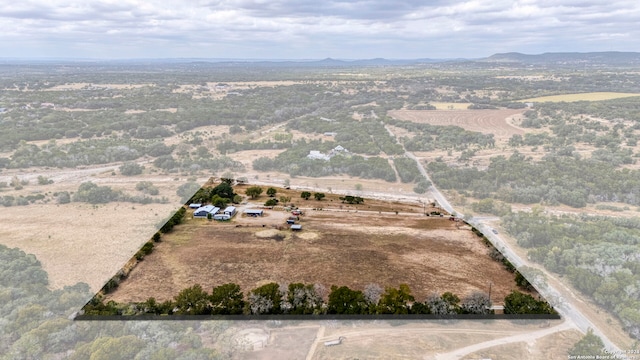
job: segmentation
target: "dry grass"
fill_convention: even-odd
[[[228,282],[238,283],[245,292],[267,282],[287,282],[321,283],[328,287],[335,284],[360,289],[370,283],[377,283],[384,287],[408,283],[417,299],[424,299],[429,293],[450,291],[463,296],[473,291],[486,291],[488,281],[493,282],[492,295],[494,301],[499,302],[515,287],[513,276],[499,264],[488,257],[486,248],[469,229],[445,218],[403,215],[401,211],[421,212],[423,208],[410,204],[395,202],[369,201],[364,205],[347,207],[337,201],[337,195],[330,194],[321,202],[313,200],[296,202],[307,207],[314,207],[324,203],[324,211],[308,210],[301,220],[303,231],[298,233],[272,227],[284,225],[283,211],[267,211],[264,218],[236,218],[230,223],[220,223],[188,218],[184,224],[176,227],[172,233],[165,235],[152,254],[145,258],[109,298],[119,302],[144,301],[150,296],[162,301],[171,298],[185,287],[200,284],[206,289]],[[289,195],[295,198],[295,193],[282,190],[277,195]]]
[[[589,93],[583,93],[567,94],[541,97],[525,99],[518,101],[525,102],[565,102],[588,101],[596,101],[609,100],[613,99],[631,97],[640,96],[640,93],[628,93],[606,92],[591,92]]]
[[[515,134],[524,134],[525,130],[514,125],[513,117],[522,115],[523,110],[394,110],[389,112],[389,115],[397,119],[402,120],[428,124],[445,126],[450,125],[459,126],[467,130],[480,132],[486,134],[493,134],[496,140],[505,141]]]
[[[437,110],[467,110],[468,106],[472,104],[470,103],[463,103],[441,102],[430,102],[431,105],[435,106]]]

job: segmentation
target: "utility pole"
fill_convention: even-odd
[[[488,294],[489,300],[491,303],[491,297],[492,283],[493,282],[489,281],[489,292]]]

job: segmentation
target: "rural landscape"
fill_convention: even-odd
[[[311,192],[268,187],[265,204],[259,202],[263,187],[241,184],[232,189],[230,178],[215,186],[202,187],[188,202],[189,211],[182,208],[170,219],[171,226],[163,226],[83,309],[82,315],[172,314],[187,315],[335,314],[352,315],[412,314],[449,315],[461,314],[490,315],[498,309],[500,313],[522,315],[558,315],[526,280],[491,244],[478,230],[435,207],[367,199],[315,192],[311,201]],[[241,196],[231,191],[247,194],[250,202],[224,208],[201,204],[202,199]],[[290,200],[298,198],[307,208],[291,208]],[[278,193],[283,205],[276,206]],[[210,295],[204,289],[213,289]]]
[[[0,353],[7,358],[87,358],[87,354],[103,353],[122,358],[316,359],[389,357],[442,359],[509,358],[531,359],[600,354],[634,359],[640,350],[640,112],[640,58],[638,54],[565,54],[560,56],[499,54],[483,59],[434,62],[369,61],[364,63],[329,60],[310,62],[209,62],[205,61],[1,63],[0,72],[0,145],[1,297],[4,315],[0,329]],[[515,297],[531,313],[558,313],[560,319],[348,319],[259,319],[135,320],[136,315],[370,315],[469,314],[511,309]],[[239,210],[228,219],[193,215],[204,205]],[[127,316],[128,321],[81,321],[82,314]],[[189,302],[189,295],[204,299],[202,307]],[[226,192],[211,190],[227,183]]]

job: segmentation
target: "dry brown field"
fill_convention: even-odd
[[[396,119],[421,123],[444,126],[448,125],[459,126],[467,130],[480,132],[486,134],[494,134],[496,141],[508,139],[516,133],[521,135],[525,133],[525,129],[520,128],[513,124],[513,118],[521,115],[524,110],[515,110],[507,109],[505,110],[397,110],[389,111],[389,115]]]
[[[345,285],[355,289],[362,289],[369,283],[396,287],[402,283],[407,283],[418,300],[423,300],[429,293],[450,291],[462,297],[474,291],[487,292],[491,281],[493,303],[499,303],[515,287],[514,276],[487,255],[487,249],[466,225],[443,218],[423,216],[421,207],[415,205],[377,201],[349,208],[329,198],[322,201],[325,205],[323,211],[307,210],[300,222],[304,230],[292,233],[284,224],[286,212],[268,209],[262,218],[244,218],[240,213],[229,224],[187,217],[185,223],[175,227],[173,232],[165,235],[154,251],[135,267],[124,282],[105,299],[121,302],[143,301],[152,296],[161,301],[173,298],[180,290],[199,283],[205,290],[230,281],[239,284],[245,293],[256,287],[269,282],[288,283],[321,283],[328,288],[332,285]],[[297,204],[312,208],[321,202],[300,200]]]

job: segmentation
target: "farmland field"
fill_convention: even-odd
[[[596,101],[609,100],[613,99],[631,97],[640,96],[640,93],[628,93],[606,92],[590,92],[588,93],[583,93],[567,94],[548,96],[539,97],[520,100],[522,102],[565,102],[588,101]]]
[[[268,210],[263,218],[245,218],[240,215],[230,223],[220,223],[186,217],[185,224],[176,227],[172,233],[166,234],[151,254],[136,266],[123,283],[105,299],[120,302],[137,302],[153,297],[160,301],[171,299],[182,289],[197,284],[206,289],[229,282],[238,283],[245,293],[254,288],[270,282],[287,283],[319,283],[328,288],[333,285],[362,289],[369,283],[395,287],[402,283],[408,284],[417,300],[421,301],[432,292],[442,293],[450,291],[462,297],[474,291],[487,292],[491,281],[493,303],[501,303],[503,298],[516,287],[513,277],[502,265],[489,257],[487,248],[466,224],[439,217],[426,217],[418,213],[399,213],[349,209],[334,205],[333,210],[309,211],[300,221],[303,227],[302,232],[292,232],[283,226],[283,211]],[[387,208],[393,207],[393,203],[387,203]]]
[[[435,125],[445,126],[449,125],[458,126],[470,131],[475,131],[487,134],[494,134],[496,140],[507,139],[516,134],[524,134],[525,130],[518,127],[512,124],[514,118],[521,116],[523,110],[394,110],[387,113],[395,119]]]

